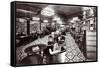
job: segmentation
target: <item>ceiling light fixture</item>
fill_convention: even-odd
[[[53,9],[50,7],[48,6],[41,11],[41,15],[48,16],[53,16],[55,13]]]

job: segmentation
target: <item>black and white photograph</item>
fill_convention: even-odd
[[[59,64],[71,63],[88,62],[97,61],[97,6],[91,6],[85,5],[87,6],[80,5],[54,4],[43,3],[27,2],[14,2],[15,8],[14,6],[15,12],[14,10],[15,20],[15,56],[16,66],[37,65]]]

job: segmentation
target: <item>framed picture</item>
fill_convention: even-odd
[[[97,6],[83,5],[62,4],[48,3],[27,2],[20,1],[15,1],[11,2],[11,66],[15,66],[13,67],[20,66],[27,66],[42,65],[61,64],[74,63],[91,62],[95,62],[98,60],[97,55],[98,39],[97,24]]]

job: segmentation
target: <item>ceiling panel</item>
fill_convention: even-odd
[[[19,9],[23,10],[23,14],[24,12],[25,14],[24,10],[25,11],[29,14],[39,14],[43,8],[47,7],[48,5],[49,4],[41,4],[27,3],[16,3],[16,8]],[[54,9],[56,13],[62,14],[68,16],[76,13],[81,12],[81,7],[79,6],[72,6],[68,5],[70,6],[58,5],[49,5],[50,6],[52,6],[50,7]],[[19,10],[18,12],[20,12]]]

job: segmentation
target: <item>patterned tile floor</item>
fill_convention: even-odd
[[[75,41],[71,35],[69,34],[67,34],[66,37],[66,43],[65,41],[66,45],[66,55],[65,53],[66,58],[65,62],[74,62],[85,61],[85,57],[84,56],[80,50],[75,42]]]
[[[62,53],[62,57],[59,58],[63,58],[63,62],[74,62],[85,61],[85,58],[82,53],[79,49],[76,43],[75,42],[75,41],[71,35],[69,33],[68,35],[67,33],[65,42],[66,44],[66,51],[63,55]],[[36,44],[42,43],[45,44],[47,44],[48,40],[48,38],[47,40],[48,36],[46,36],[40,39],[38,39],[24,46],[18,47],[16,51],[17,56],[17,60],[21,60],[25,57],[28,55],[23,51],[28,47]]]

